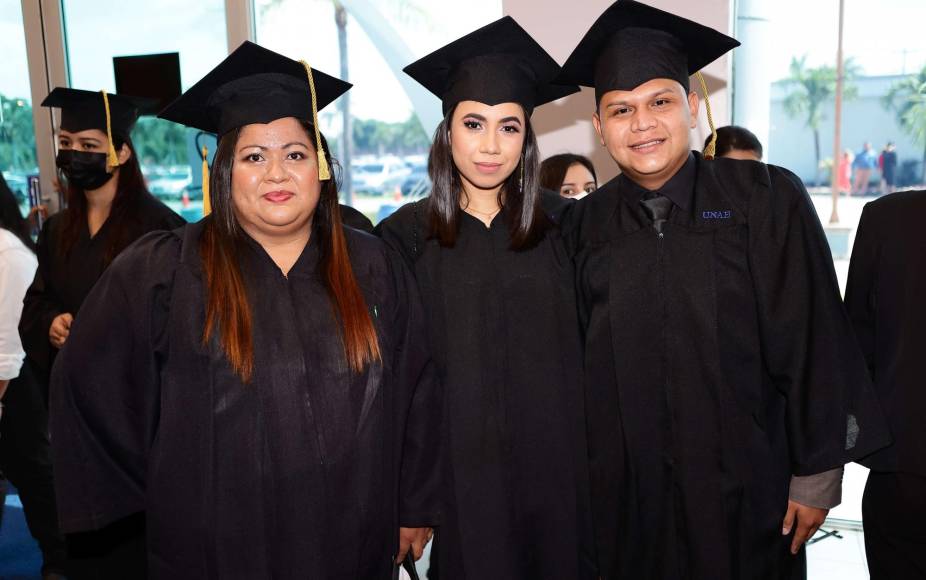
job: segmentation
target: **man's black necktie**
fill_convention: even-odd
[[[653,193],[649,193],[645,199],[639,200],[648,216],[653,221],[653,226],[657,233],[661,233],[665,222],[666,222],[670,213],[673,203],[668,197]]]

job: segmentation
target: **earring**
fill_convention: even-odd
[[[524,171],[524,163],[523,156],[520,165],[519,188],[519,192],[523,193]]]

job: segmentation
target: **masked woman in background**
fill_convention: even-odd
[[[61,524],[65,531],[92,530],[138,512],[146,512],[147,540],[126,578],[176,578],[267,579],[392,579],[396,561],[411,549],[419,557],[438,517],[436,488],[440,399],[431,368],[418,294],[405,264],[378,238],[342,225],[331,157],[317,126],[317,111],[345,92],[350,85],[247,41],[164,111],[161,117],[219,135],[210,181],[211,214],[197,224],[144,237],[114,263],[90,294],[54,369],[51,403],[53,446]]]
[[[38,380],[47,387],[47,378],[55,353],[67,340],[71,323],[88,293],[106,268],[121,251],[144,234],[156,230],[177,228],[184,223],[182,219],[148,192],[130,135],[139,113],[140,99],[111,94],[58,87],[47,96],[41,106],[61,108],[57,162],[68,207],[47,220],[39,236],[37,247],[39,267],[35,280],[27,294],[21,328],[26,345],[27,355],[35,365]]]
[[[427,199],[402,207],[379,226],[379,232],[413,264],[428,316],[428,327],[446,399],[443,428],[445,481],[442,520],[431,559],[440,580],[503,578],[507,580],[568,580],[593,576],[589,556],[579,553],[589,545],[580,343],[571,264],[564,251],[556,223],[561,210],[571,202],[541,190],[538,177],[539,153],[530,118],[533,108],[578,90],[574,87],[557,87],[548,83],[560,70],[554,60],[509,16],[457,40],[407,67],[406,72],[442,99],[445,118],[436,130],[428,161],[433,190]]]
[[[148,193],[135,151],[129,136],[143,100],[111,94],[58,87],[48,95],[41,105],[61,109],[56,163],[66,195],[67,208],[47,220],[39,236],[37,246],[38,270],[25,298],[20,330],[27,357],[16,383],[18,397],[27,395],[47,407],[49,373],[57,352],[67,341],[71,324],[87,294],[116,255],[148,231],[177,228],[184,220]],[[36,504],[45,540],[39,544],[59,545],[51,481],[42,480],[42,501]],[[80,578],[80,569],[95,560],[100,538],[76,536],[70,539],[70,550],[77,567],[68,574]],[[47,415],[43,412],[33,427],[46,439],[42,445],[47,450]],[[131,535],[127,530],[120,530],[116,537]],[[50,470],[46,456],[43,464]]]

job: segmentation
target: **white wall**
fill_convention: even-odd
[[[583,89],[582,92],[535,110],[532,120],[537,131],[542,155],[546,157],[557,153],[568,152],[583,154],[591,158],[598,172],[599,182],[603,183],[617,174],[617,167],[598,141],[591,123],[591,116],[595,107],[593,89]],[[503,0],[504,12],[517,20],[561,65],[591,25],[614,0]],[[649,4],[730,34],[731,12],[731,0],[644,0]],[[705,69],[710,89],[714,116],[717,126],[729,124],[729,110],[726,86],[729,68],[729,56],[725,56]],[[703,104],[699,127],[692,134],[692,147],[700,150],[708,131]],[[700,92],[700,86],[693,78],[691,86]]]

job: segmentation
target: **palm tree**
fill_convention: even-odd
[[[820,126],[824,118],[825,105],[835,96],[837,75],[836,68],[830,65],[809,68],[806,64],[806,55],[799,58],[793,57],[790,66],[790,75],[786,80],[794,87],[784,102],[785,112],[792,118],[803,118],[806,126],[813,130],[816,167],[816,184],[821,182],[820,153]],[[857,97],[857,89],[851,82],[859,73],[861,69],[848,58],[844,66],[844,75],[845,83],[843,91],[843,98],[848,100]]]
[[[926,182],[926,64],[922,69],[917,73],[894,83],[881,101],[887,110],[895,112],[899,124],[904,132],[910,135],[916,143],[924,145],[922,170],[920,179],[921,183]]]

